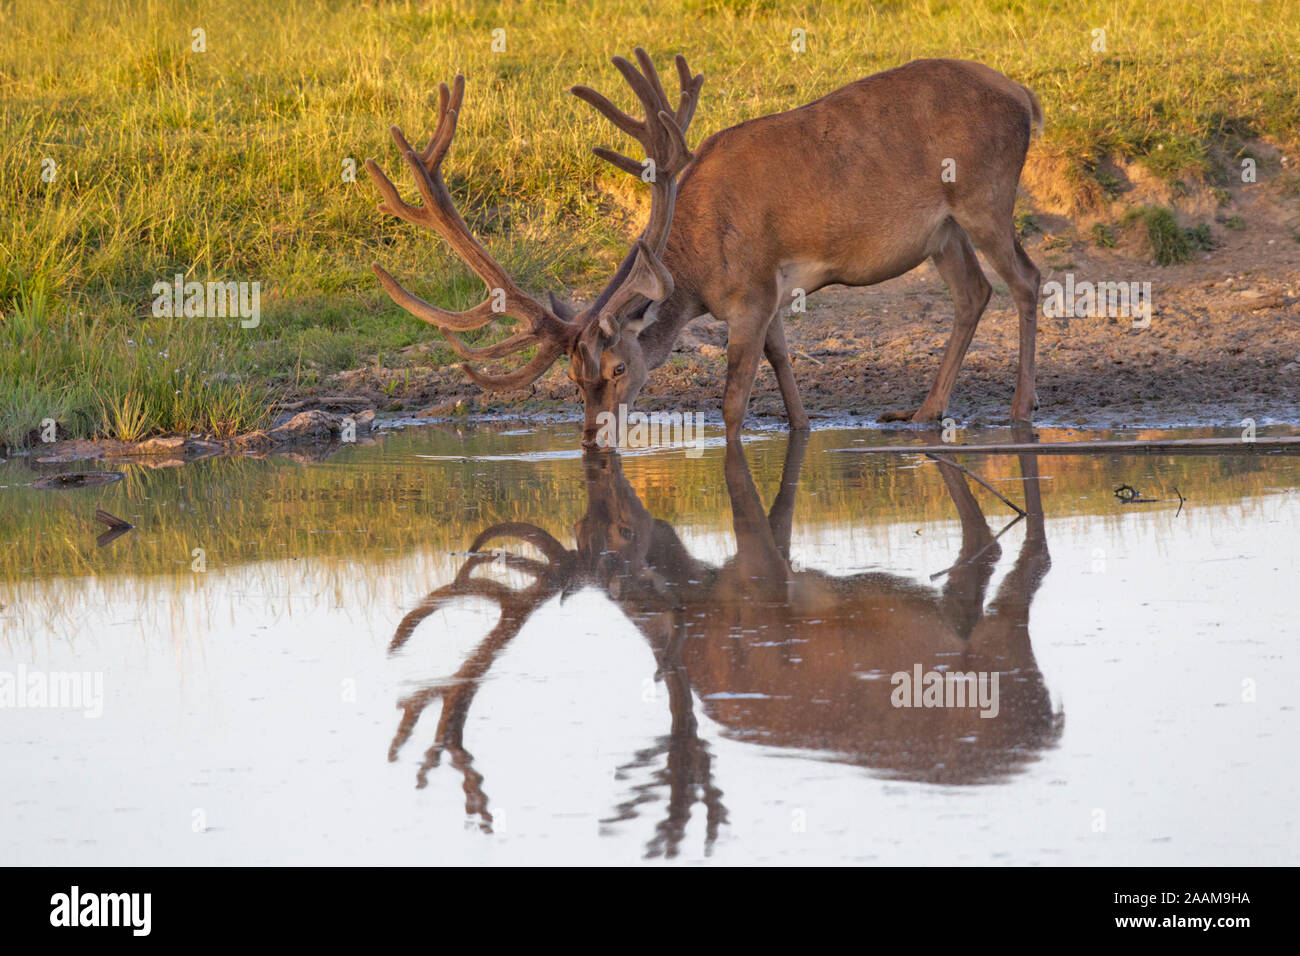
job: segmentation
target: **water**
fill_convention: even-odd
[[[0,463],[0,683],[85,673],[85,697],[41,702],[30,688],[0,708],[0,858],[15,864],[500,863],[769,862],[1161,864],[1293,863],[1297,662],[1293,651],[1300,459],[1283,456],[968,456],[960,460],[1030,516],[1025,518],[956,468],[921,457],[837,452],[905,436],[848,430],[816,431],[807,443],[758,432],[739,456],[715,441],[696,459],[679,450],[582,459],[573,427],[410,430],[323,460],[219,459],[167,470],[121,465],[122,481],[74,490],[38,490],[26,462]],[[996,717],[989,706],[894,707],[898,675],[961,673],[997,682]],[[98,547],[97,508],[137,526]],[[1162,501],[1122,505],[1112,491],[1122,483]]]

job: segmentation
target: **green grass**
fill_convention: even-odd
[[[1090,237],[1094,244],[1101,248],[1115,248],[1117,243],[1114,231],[1110,226],[1102,223],[1095,223],[1090,231]]]
[[[1143,229],[1153,260],[1160,265],[1176,265],[1190,260],[1195,252],[1212,250],[1216,244],[1206,223],[1189,228],[1180,227],[1172,211],[1166,207],[1144,206],[1127,211],[1121,218],[1121,225]]]
[[[361,160],[374,156],[410,191],[385,130],[395,122],[415,138],[428,135],[437,82],[463,69],[468,79],[466,109],[446,171],[459,206],[498,258],[530,289],[595,287],[617,259],[637,206],[633,189],[588,152],[592,144],[624,145],[595,114],[563,91],[583,81],[628,101],[607,58],[643,43],[667,69],[679,49],[708,77],[691,141],[743,119],[797,105],[855,78],[924,55],[960,56],[985,61],[1036,90],[1048,119],[1042,148],[1108,192],[1099,164],[1108,154],[1138,161],[1171,182],[1222,178],[1213,158],[1258,135],[1292,147],[1300,141],[1300,94],[1296,81],[1300,23],[1273,0],[1149,0],[1145,3],[1000,0],[803,4],[709,0],[501,3],[454,0],[432,4],[306,0],[274,4],[123,2],[0,3],[0,350],[0,440],[9,443],[50,416],[69,434],[120,433],[116,413],[144,402],[148,431],[216,431],[248,423],[248,404],[430,337],[431,331],[387,302],[367,266],[378,258],[421,295],[458,308],[478,301],[480,286],[435,237],[380,215]],[[192,280],[260,281],[263,289],[261,326],[250,330],[218,320],[148,318],[152,284],[180,272]],[[807,52],[791,51],[791,29],[807,30]],[[492,29],[506,28],[506,52],[491,52]],[[206,52],[191,51],[191,30],[206,30]],[[1096,27],[1107,30],[1106,52],[1091,49]],[[349,159],[359,168],[355,183],[342,176]],[[41,179],[45,159],[54,162],[54,182]],[[442,349],[422,361],[447,361]]]
[[[1035,215],[1026,208],[1019,208],[1014,215],[1014,226],[1018,238],[1023,239],[1036,232],[1041,232],[1041,227]]]
[[[44,291],[21,289],[0,323],[0,383],[4,383],[0,407],[0,445],[18,447],[48,419],[57,423],[56,437],[98,434],[133,440],[164,432],[192,432],[222,438],[263,425],[277,389],[258,368],[256,348],[243,338],[238,323],[219,320],[114,319],[81,312],[56,317]]]

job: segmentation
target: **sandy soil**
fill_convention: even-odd
[[[1193,195],[1178,208],[1184,226],[1209,223],[1218,247],[1181,266],[1153,265],[1138,230],[1120,230],[1118,247],[1105,250],[1083,239],[1091,220],[1037,213],[1042,230],[1029,236],[1024,245],[1048,280],[1151,282],[1153,313],[1149,327],[1139,329],[1127,318],[1042,319],[1038,337],[1038,423],[1108,427],[1196,424],[1236,425],[1242,419],[1300,424],[1300,205],[1276,185],[1259,184],[1234,190],[1227,206]],[[919,406],[934,377],[952,322],[951,300],[938,274],[929,263],[900,278],[868,289],[833,287],[809,296],[807,313],[786,318],[788,339],[804,403],[811,415],[875,418],[884,410]],[[491,411],[576,411],[577,393],[560,364],[530,389],[512,396],[487,395],[468,382],[458,368],[424,369],[417,368],[404,388],[383,389],[398,373],[364,369],[337,375],[317,389],[315,399],[343,396],[371,400],[377,408],[436,416]],[[986,264],[995,291],[961,371],[948,413],[964,424],[1005,422],[1014,384],[1018,323],[1010,294]],[[686,328],[670,361],[653,373],[637,407],[719,410],[725,377],[726,325],[707,317]],[[784,414],[773,373],[763,364],[749,409],[755,420]]]

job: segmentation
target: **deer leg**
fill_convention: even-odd
[[[807,429],[791,432],[788,436],[780,486],[768,515],[769,525],[781,556],[788,562],[794,510],[800,475],[810,436]]]
[[[962,543],[957,562],[949,574],[941,595],[942,614],[958,635],[968,639],[983,611],[987,586],[1001,553],[985,516],[960,469],[942,460],[938,465],[943,481],[959,515],[962,533]]]
[[[776,375],[787,415],[789,427],[792,431],[801,431],[809,429],[810,422],[803,408],[789,358],[782,319],[778,316],[770,322],[765,341],[764,352]]]
[[[739,440],[747,407],[760,360],[766,343],[769,326],[776,318],[775,293],[770,297],[760,302],[752,298],[738,303],[734,309],[712,310],[714,315],[725,319],[729,330],[727,351],[728,365],[723,404],[723,415],[728,443]]]
[[[1019,351],[1017,376],[1010,417],[1012,422],[1030,422],[1036,405],[1035,376],[1036,328],[1039,309],[1039,292],[1040,272],[1026,254],[1016,238],[1012,218],[1008,215],[962,224],[969,232],[976,245],[1011,291],[1019,313]]]
[[[738,547],[733,563],[739,574],[745,594],[767,600],[788,600],[791,571],[787,557],[782,552],[754,481],[743,448],[739,442],[729,442],[726,450],[725,479],[732,507],[733,529]]]
[[[1028,628],[1030,606],[1052,562],[1046,541],[1037,454],[1021,454],[1019,458],[1027,513],[1027,527],[1019,555],[1000,585],[985,615],[972,636],[972,647],[1000,670],[1018,669],[1031,680],[1031,698],[1045,702],[1050,700],[1035,661]],[[1043,702],[1039,708],[1040,719],[1046,724],[1051,720],[1050,706]]]
[[[761,341],[747,339],[728,344],[728,366],[723,405],[723,414],[727,441],[731,443],[739,440],[752,387],[757,371],[760,355]]]
[[[954,325],[933,385],[920,407],[914,410],[886,411],[879,419],[884,422],[895,421],[930,422],[942,418],[956,381],[957,376],[992,290],[981,269],[970,239],[956,223],[950,223],[946,241],[931,259],[950,291],[954,302]]]

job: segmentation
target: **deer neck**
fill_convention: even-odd
[[[641,346],[647,367],[656,369],[667,361],[682,330],[690,321],[702,313],[695,296],[680,284],[673,294],[659,306],[657,319],[638,336],[638,342]]]

